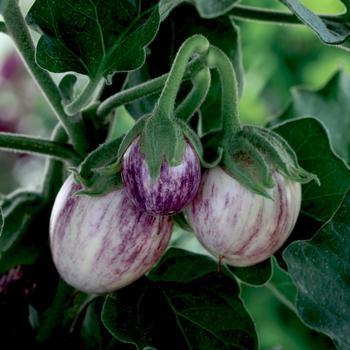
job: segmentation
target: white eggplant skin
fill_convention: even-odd
[[[152,268],[166,250],[171,235],[173,223],[170,217],[152,216],[139,210],[130,200],[124,188],[98,197],[82,196],[73,195],[80,187],[71,176],[65,181],[57,196],[53,208],[50,221],[50,243],[53,260],[60,275],[67,283],[79,290],[89,293],[98,294],[110,292],[121,288],[131,283],[142,276]]]
[[[276,184],[270,191],[272,200],[250,191],[229,175],[219,166],[204,172],[199,189],[196,196],[187,209],[188,218],[196,236],[205,248],[214,255],[221,258],[226,263],[233,266],[249,266],[261,262],[274,254],[284,243],[292,231],[300,211],[301,201],[301,185],[284,177],[276,172],[272,173]]]

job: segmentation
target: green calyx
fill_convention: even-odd
[[[315,181],[319,184],[317,176],[308,172],[299,165],[295,152],[285,140],[273,131],[265,128],[250,126],[244,126],[240,131],[231,137],[226,137],[223,142],[224,152],[222,165],[228,173],[243,185],[253,192],[257,193],[271,199],[269,189],[273,188],[275,184],[272,175],[274,171],[278,172],[290,180],[301,183],[306,183],[311,181]]]

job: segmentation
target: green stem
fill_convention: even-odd
[[[5,34],[7,33],[7,29],[5,23],[1,21],[0,22],[0,33],[5,33]]]
[[[16,46],[34,79],[42,91],[49,104],[64,127],[67,133],[70,137],[75,148],[80,154],[85,154],[88,150],[88,143],[86,137],[85,130],[81,116],[75,116],[75,118],[69,118],[64,111],[61,101],[61,96],[59,91],[51,76],[48,72],[37,65],[35,58],[35,48],[29,31],[16,0],[11,0],[6,2],[3,13],[3,16],[8,33],[12,38]]]
[[[238,86],[235,71],[230,60],[224,52],[216,47],[210,46],[209,52],[207,58],[208,65],[212,68],[216,68],[220,76],[221,82],[222,99],[221,104],[221,111],[223,123],[223,129],[225,134],[233,134],[241,129],[241,124],[239,118],[239,107]]]
[[[172,117],[174,112],[174,108],[176,97],[184,76],[188,62],[194,53],[203,54],[208,50],[210,45],[208,40],[202,35],[194,35],[187,39],[181,46],[177,53],[165,84],[154,111],[154,115],[162,117]]]
[[[250,6],[235,6],[228,14],[233,17],[244,20],[250,20],[264,22],[268,22],[276,24],[296,24],[294,25],[305,24],[300,21],[298,17],[291,13],[283,11],[279,11],[273,10]],[[341,23],[349,23],[349,18],[344,14],[340,14],[338,15],[318,15],[321,19]]]
[[[101,79],[96,79],[92,80],[89,80],[89,81],[83,89],[81,93],[77,98],[67,105],[64,107],[66,113],[71,116],[75,115],[80,112],[88,106],[92,101],[95,95],[97,90],[101,84]]]
[[[179,104],[175,111],[175,117],[184,121],[187,122],[190,120],[193,115],[200,107],[207,95],[208,91],[210,87],[211,79],[210,71],[208,67],[207,67],[197,73],[193,80],[193,88],[183,101]]]
[[[53,201],[62,185],[64,178],[64,165],[62,161],[54,159],[47,159],[44,180],[42,188],[42,194],[43,198],[45,198],[47,202]],[[68,136],[62,126],[58,124],[53,131],[51,139],[54,142],[64,143],[68,142]],[[77,165],[77,163],[73,165]]]
[[[59,279],[57,290],[53,303],[47,311],[42,321],[36,337],[37,341],[42,344],[48,342],[57,328],[61,326],[63,319],[64,315],[63,310],[67,301],[74,291],[72,287],[67,284],[61,279]]]
[[[38,154],[45,155],[53,157],[57,159],[68,161],[75,165],[80,163],[81,160],[79,156],[70,145],[63,143],[36,138],[23,135],[10,133],[0,132],[0,149],[9,151],[34,154]]]
[[[98,118],[102,119],[109,115],[114,109],[120,106],[131,102],[136,100],[156,93],[161,91],[168,77],[168,74],[164,74],[164,75],[141,84],[122,91],[110,97],[101,103],[97,110],[97,114]],[[184,79],[189,79],[199,71],[203,68],[204,64],[202,57],[198,57],[188,64],[186,70],[185,74]]]

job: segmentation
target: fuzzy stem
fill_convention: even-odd
[[[239,118],[239,107],[238,86],[235,72],[232,64],[230,60],[223,51],[211,45],[209,51],[207,58],[208,65],[212,68],[216,68],[220,76],[221,82],[222,99],[221,104],[221,111],[223,123],[223,129],[225,134],[234,134],[241,129],[241,124]]]
[[[71,162],[73,164],[78,164],[81,160],[79,156],[70,145],[64,143],[36,138],[18,134],[0,132],[0,149],[15,152],[35,154],[46,155],[62,160]]]
[[[262,22],[266,22],[276,24],[281,24],[302,25],[304,24],[298,17],[291,13],[283,11],[279,11],[273,10],[250,6],[235,6],[228,14],[233,17],[238,19],[245,20],[250,20]],[[340,23],[349,23],[349,18],[344,14],[337,15],[318,15],[321,19],[335,22]]]
[[[88,145],[85,133],[85,129],[80,115],[78,115],[73,118],[69,118],[64,111],[61,101],[61,96],[59,91],[51,76],[48,72],[37,65],[35,58],[35,48],[29,31],[16,0],[9,0],[4,7],[3,16],[8,33],[12,38],[26,65],[29,71],[42,91],[52,109],[57,117],[63,125],[68,135],[69,135],[76,150],[81,154],[87,153]]]
[[[161,76],[138,85],[122,91],[116,94],[111,96],[107,99],[101,103],[97,110],[97,114],[98,118],[103,119],[116,108],[120,106],[125,104],[130,103],[140,98],[148,96],[158,92],[162,89],[167,79],[169,74],[165,74]],[[203,68],[204,64],[203,59],[200,57],[195,59],[187,65],[186,71],[184,79],[189,79],[199,71]]]
[[[210,71],[208,67],[197,73],[197,74],[193,79],[193,88],[183,101],[179,104],[175,111],[175,117],[184,121],[188,122],[196,111],[198,110],[206,97],[207,94],[210,87],[211,79]]]
[[[95,95],[97,90],[101,84],[101,79],[92,79],[94,80],[89,80],[89,81],[83,89],[81,93],[77,98],[67,105],[66,105],[64,109],[67,114],[71,116],[72,116],[78,113],[89,105],[93,99]]]
[[[167,117],[171,118],[173,116],[176,97],[185,73],[188,62],[194,53],[203,54],[207,51],[210,45],[207,39],[201,35],[194,35],[189,38],[183,43],[178,51],[161,94],[154,111],[154,115],[158,115],[161,117]]]

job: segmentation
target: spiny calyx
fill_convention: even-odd
[[[269,189],[273,188],[275,184],[272,175],[275,170],[290,180],[301,183],[306,183],[313,180],[320,184],[317,176],[307,171],[300,166],[296,155],[292,148],[283,138],[273,131],[269,129],[253,126],[243,126],[240,131],[230,136],[226,135],[223,141],[223,166],[227,172],[244,186],[254,192],[270,198]]]

